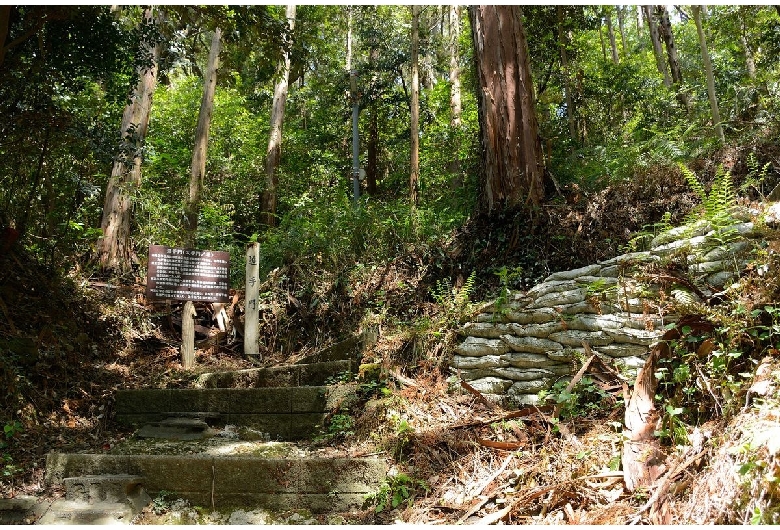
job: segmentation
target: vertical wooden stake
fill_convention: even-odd
[[[181,353],[183,369],[188,370],[194,367],[195,357],[195,351],[194,338],[195,334],[194,327],[194,318],[197,314],[192,301],[187,301],[184,306],[182,314],[182,336]]]
[[[245,317],[244,330],[244,351],[246,355],[259,360],[260,356],[259,351],[259,307],[258,303],[259,291],[259,243],[252,243],[247,247],[246,263]]]

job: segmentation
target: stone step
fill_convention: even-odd
[[[172,416],[193,413],[204,413],[218,415],[225,424],[250,427],[268,434],[272,440],[297,440],[309,438],[323,423],[328,406],[328,387],[313,387],[252,388],[172,389],[153,389],[119,390],[116,395],[116,420],[122,424],[139,426],[161,421]]]
[[[82,501],[58,500],[52,503],[50,507],[35,524],[40,525],[102,525],[131,524],[132,520],[140,511],[125,503],[101,501],[93,504]]]
[[[144,477],[144,489],[153,497],[164,491],[175,497],[186,499],[196,506],[212,508],[260,507],[271,510],[308,509],[314,513],[341,512],[361,508],[367,495],[377,491],[387,472],[386,461],[376,458],[324,458],[320,457],[276,458],[264,458],[255,456],[169,455],[124,455],[51,453],[47,456],[46,483],[52,485],[63,484],[68,477],[102,474],[118,474],[139,475]]]
[[[195,383],[196,388],[249,388],[272,387],[321,386],[327,383],[329,378],[333,378],[345,372],[355,372],[357,364],[350,360],[336,360],[316,363],[263,368],[254,368],[242,370],[200,374]]]
[[[62,480],[66,491],[66,500],[71,501],[83,502],[88,504],[107,503],[122,503],[130,505],[134,510],[139,511],[151,501],[143,486],[144,478],[140,475],[120,473],[121,474],[95,474],[75,476],[70,476]]]
[[[205,438],[208,434],[209,425],[205,422],[197,418],[179,417],[169,417],[160,421],[152,422],[141,427],[134,435],[139,438],[153,438],[175,440],[195,440]]]

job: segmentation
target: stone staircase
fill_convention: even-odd
[[[348,371],[357,372],[360,350],[341,346],[343,351],[328,349],[295,365],[200,375],[193,388],[123,390],[116,394],[116,421],[137,428],[131,444],[102,454],[50,453],[47,458],[46,482],[65,487],[66,498],[54,503],[37,524],[83,524],[128,523],[157,495],[185,499],[195,506],[219,510],[257,508],[276,511],[307,510],[312,513],[343,512],[361,508],[367,495],[376,491],[387,474],[387,463],[381,458],[330,458],[308,454],[294,443],[319,434],[328,413],[344,399],[343,388],[325,384],[331,378]]]

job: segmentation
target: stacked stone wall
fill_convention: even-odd
[[[570,378],[585,355],[584,341],[598,355],[611,359],[631,377],[643,364],[650,345],[661,337],[665,325],[678,320],[673,308],[700,300],[700,294],[708,298],[734,281],[750,260],[758,241],[753,222],[739,222],[727,227],[716,228],[704,220],[660,234],[652,240],[647,251],[633,252],[578,269],[555,273],[528,291],[511,293],[506,298],[487,304],[474,320],[460,330],[464,339],[456,348],[451,364],[453,371],[479,391],[515,405],[536,404],[541,391],[548,390],[556,381]],[[668,274],[671,262],[688,271],[676,282]]]

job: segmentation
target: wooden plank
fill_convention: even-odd
[[[194,318],[197,314],[192,301],[187,301],[184,306],[182,314],[182,340],[181,349],[182,365],[183,369],[188,370],[194,368],[195,356],[195,346],[194,344],[195,330]]]
[[[259,349],[259,245],[257,242],[248,244],[246,256],[245,318],[244,329],[244,353],[251,358],[259,360],[260,356]]]

